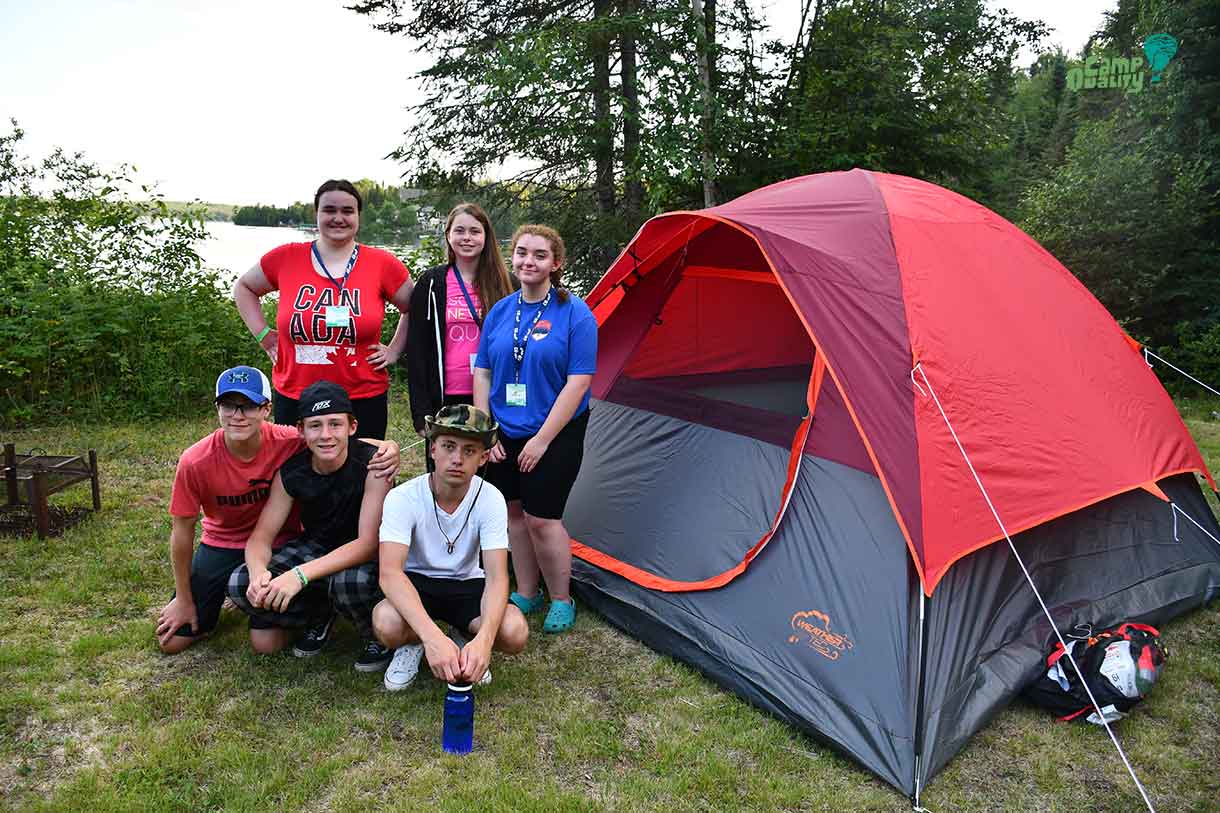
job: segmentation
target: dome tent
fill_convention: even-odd
[[[1059,627],[1136,620],[1157,623],[1213,598],[1220,584],[1219,529],[1191,473],[1209,474],[1175,407],[1129,338],[1070,272],[1016,227],[969,199],[915,179],[857,170],[794,178],[707,210],[663,215],[648,221],[587,298],[599,322],[599,359],[584,464],[564,518],[573,538],[575,591],[615,624],[830,744],[912,797],[1038,670],[1053,634],[1004,539],[948,425],[955,430]]]

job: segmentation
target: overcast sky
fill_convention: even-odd
[[[403,39],[372,30],[366,19],[344,9],[338,0],[0,0],[0,131],[8,132],[8,118],[16,118],[27,134],[26,151],[39,157],[55,146],[81,151],[100,163],[135,163],[142,180],[155,182],[166,197],[233,203],[285,203],[306,199],[327,176],[397,181],[399,169],[382,157],[400,143],[411,122],[404,108],[413,94],[412,74],[426,64]],[[1050,42],[1076,52],[1117,0],[991,0],[1026,18],[1040,18],[1053,27]],[[779,32],[795,32],[799,0],[757,0],[766,20]]]

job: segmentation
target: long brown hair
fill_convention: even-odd
[[[500,253],[493,226],[484,210],[476,203],[464,202],[456,205],[450,212],[445,223],[444,232],[449,264],[456,269],[456,255],[449,241],[449,235],[453,222],[458,215],[465,214],[475,218],[484,228],[484,245],[478,259],[475,282],[484,315],[497,302],[512,293],[512,283]]]
[[[559,233],[552,227],[541,224],[523,224],[516,229],[512,237],[510,251],[515,253],[515,248],[521,236],[530,235],[538,236],[548,241],[554,258],[554,267],[549,276],[550,281],[556,292],[556,296],[560,302],[566,302],[569,296],[568,292],[561,287],[562,270],[566,257],[566,248],[563,240]]]

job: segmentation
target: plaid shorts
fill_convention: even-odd
[[[228,584],[228,597],[249,616],[251,629],[311,626],[324,620],[333,610],[347,617],[362,637],[372,638],[371,613],[376,604],[384,598],[379,586],[377,561],[371,561],[312,581],[295,596],[284,611],[278,612],[251,606],[246,595],[249,584],[249,573],[245,563],[232,572]],[[273,553],[267,567],[274,578],[302,564],[322,557],[331,551],[318,543],[296,539]]]

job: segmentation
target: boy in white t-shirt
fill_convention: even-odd
[[[397,650],[384,678],[385,687],[392,692],[409,686],[417,673],[424,654],[435,677],[450,683],[489,682],[492,649],[514,655],[524,650],[530,632],[525,616],[509,602],[507,505],[498,489],[476,475],[495,442],[497,426],[485,412],[468,405],[445,406],[425,420],[425,430],[437,468],[393,489],[385,498],[380,529],[379,581],[386,598],[373,609],[373,629],[380,642]],[[435,620],[446,621],[453,629],[457,642],[441,631]]]

